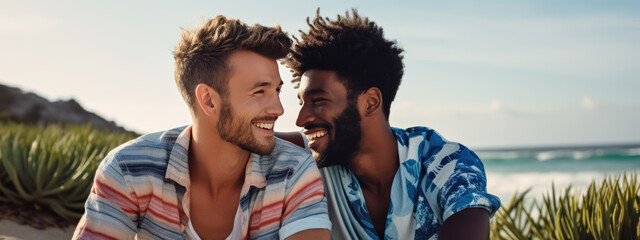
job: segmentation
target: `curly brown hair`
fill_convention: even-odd
[[[299,84],[301,75],[306,71],[311,69],[332,70],[336,72],[340,80],[348,90],[348,96],[351,101],[361,93],[372,87],[376,87],[381,91],[383,100],[383,109],[386,119],[389,117],[391,103],[394,99],[402,78],[404,66],[402,62],[402,55],[403,49],[399,47],[395,41],[384,39],[383,29],[367,18],[359,15],[357,11],[353,8],[351,16],[348,11],[342,16],[338,15],[336,20],[320,17],[320,9],[318,8],[315,19],[311,22],[307,17],[307,24],[310,28],[306,33],[301,30],[300,40],[294,37],[296,42],[288,59],[284,62],[292,71],[294,78],[291,82]]]
[[[180,92],[192,111],[194,110],[195,89],[198,84],[204,83],[210,86],[224,97],[228,96],[228,70],[227,61],[230,54],[237,50],[248,50],[275,60],[286,57],[289,52],[292,42],[287,33],[281,30],[280,26],[268,27],[256,24],[250,27],[237,19],[229,19],[219,14],[214,18],[207,21],[203,20],[201,26],[194,29],[182,29],[182,36],[174,51],[175,67],[174,73],[176,83]]]

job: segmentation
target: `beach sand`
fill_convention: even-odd
[[[54,228],[47,228],[43,230],[36,229],[26,225],[21,225],[12,221],[3,218],[0,222],[0,240],[28,240],[53,239],[51,240],[60,239],[71,239],[75,226],[70,226],[64,229]]]

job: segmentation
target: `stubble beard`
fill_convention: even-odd
[[[251,121],[236,116],[229,102],[223,99],[220,114],[220,119],[217,125],[217,127],[220,137],[224,140],[238,146],[243,149],[261,155],[266,155],[271,153],[275,146],[275,138],[271,138],[265,143],[260,143],[253,134]],[[266,119],[275,119],[267,117],[262,117]]]

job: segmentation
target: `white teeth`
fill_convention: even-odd
[[[316,139],[321,137],[325,135],[326,135],[326,131],[317,131],[319,132],[315,132],[307,135],[307,138],[311,140],[316,140]]]
[[[274,124],[272,123],[255,123],[255,124],[257,127],[269,130],[273,128]]]

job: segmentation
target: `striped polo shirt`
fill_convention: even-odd
[[[190,183],[188,164],[188,152],[192,127],[188,126],[142,136],[124,144],[111,151],[98,167],[91,192],[85,205],[85,212],[75,230],[73,239],[165,239],[187,239],[185,230],[189,223]],[[327,205],[321,178],[313,158],[304,150],[286,141],[276,138],[274,150],[268,155],[252,154],[247,164],[240,202],[243,239],[283,239],[302,230],[313,229],[331,229],[331,224],[328,218]]]

